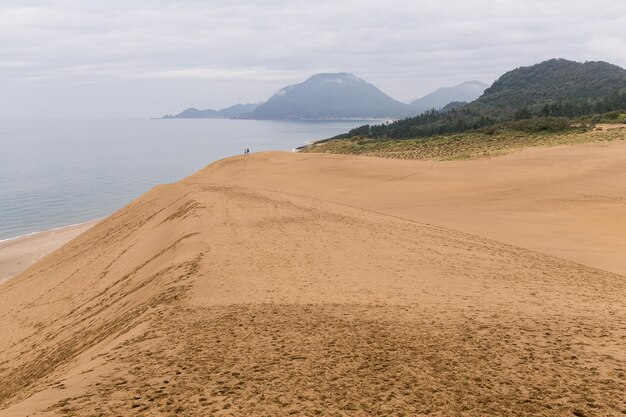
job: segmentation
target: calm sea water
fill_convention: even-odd
[[[219,159],[241,153],[247,146],[252,152],[266,150],[291,150],[309,140],[325,138],[344,132],[363,123],[362,121],[317,122],[256,121],[249,120],[202,119],[190,120],[0,120],[0,240],[48,229],[82,222],[106,216],[157,184],[174,182]]]

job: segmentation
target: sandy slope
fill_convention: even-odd
[[[179,183],[157,187],[0,287],[0,416],[47,415],[89,416],[130,415],[520,415],[621,415],[626,409],[622,396],[626,388],[626,290],[624,252],[626,208],[626,145],[535,150],[492,160],[448,163],[428,163],[328,155],[267,153],[221,160]]]

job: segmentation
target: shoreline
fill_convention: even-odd
[[[41,231],[29,233],[24,235],[14,237],[0,240],[0,285],[1,285],[19,274],[37,261],[62,246],[94,225],[102,219],[96,219],[88,221]]]
[[[77,227],[88,224],[97,222],[105,218],[99,218],[97,219],[89,220],[77,223],[73,223],[68,225],[60,226],[48,229],[45,229],[27,233],[13,237],[5,238],[0,239],[0,246],[5,243],[12,241],[26,238],[40,234],[44,233],[57,231],[70,228]]]

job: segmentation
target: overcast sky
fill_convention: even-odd
[[[317,72],[350,72],[368,81],[400,101],[411,101],[437,88],[475,79],[490,83],[506,71],[554,57],[578,60],[603,60],[626,67],[626,2],[613,0],[435,1],[401,0],[219,1],[111,0],[0,0],[0,117],[149,117],[178,112],[186,107],[219,108],[242,102],[260,102],[287,84],[294,84]]]

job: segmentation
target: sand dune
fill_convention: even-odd
[[[622,396],[626,389],[626,238],[626,145],[533,150],[490,160],[439,163],[314,154],[265,153],[222,160],[177,183],[157,187],[0,287],[0,416],[48,415],[71,416],[146,415],[381,415],[555,415],[619,415],[626,411]]]

